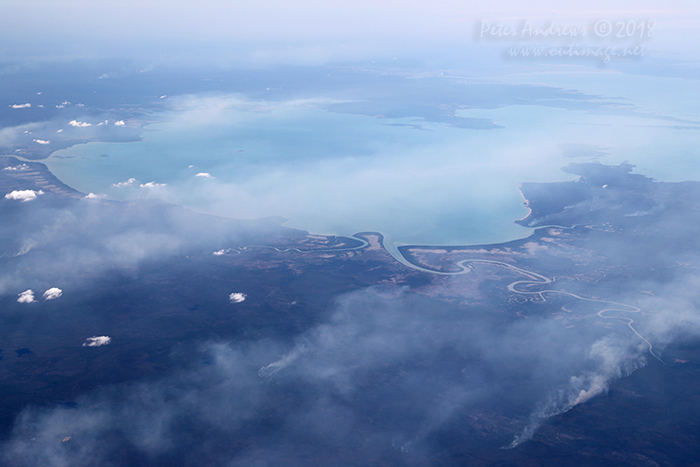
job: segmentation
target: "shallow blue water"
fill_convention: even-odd
[[[412,119],[390,119],[332,113],[313,101],[267,103],[245,101],[233,96],[189,97],[176,102],[178,109],[155,116],[157,123],[147,126],[140,143],[92,143],[57,152],[45,162],[60,179],[82,191],[102,194],[117,199],[155,197],[203,212],[235,218],[287,217],[287,225],[318,233],[347,235],[366,230],[381,231],[397,242],[432,244],[492,243],[526,236],[530,231],[512,222],[528,214],[517,186],[522,181],[548,182],[574,179],[559,169],[573,161],[581,162],[591,160],[564,158],[560,144],[589,144],[609,154],[599,160],[607,164],[627,161],[640,165],[636,172],[675,178],[669,159],[678,161],[678,178],[685,179],[700,175],[688,170],[699,131],[673,129],[674,124],[635,115],[599,115],[544,106],[511,106],[488,110],[471,109],[459,111],[462,116],[493,119],[505,128],[487,131],[459,129]],[[422,130],[388,124],[422,125]],[[129,186],[112,186],[131,179],[137,179]]]

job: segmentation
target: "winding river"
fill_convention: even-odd
[[[406,266],[426,273],[438,275],[459,275],[469,273],[472,269],[472,264],[479,263],[490,264],[509,269],[528,278],[529,279],[515,281],[506,286],[509,292],[522,295],[538,295],[542,303],[546,301],[545,294],[552,294],[565,295],[584,301],[607,305],[596,313],[600,318],[624,322],[635,335],[645,343],[650,354],[662,363],[666,363],[655,353],[651,342],[640,333],[633,325],[635,321],[630,317],[606,314],[611,312],[630,313],[641,313],[641,309],[632,305],[606,300],[588,298],[563,290],[548,289],[531,291],[526,289],[536,285],[540,286],[552,284],[555,280],[543,275],[500,261],[480,259],[466,259],[455,263],[461,270],[453,272],[438,271],[416,265],[407,259],[398,248],[400,244],[390,241],[381,234],[377,234],[384,238],[383,246],[392,257]],[[254,245],[218,252],[214,254],[239,253],[249,248],[268,248],[280,252],[315,253],[359,250],[367,247],[371,244],[359,234],[346,237],[361,242],[358,246],[351,247],[303,249],[297,248],[280,248],[272,246]]]

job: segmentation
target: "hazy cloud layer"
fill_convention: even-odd
[[[30,192],[26,194],[16,194],[0,201],[0,215],[5,221],[0,226],[0,235],[8,240],[1,245],[0,256],[6,261],[0,274],[0,294],[11,293],[31,287],[42,287],[43,291],[52,288],[58,281],[79,281],[86,277],[94,277],[113,268],[134,267],[144,260],[175,255],[202,248],[209,252],[226,244],[234,244],[242,239],[279,232],[295,232],[281,227],[281,218],[256,221],[234,221],[198,214],[175,206],[153,201],[144,200],[127,203],[83,198],[58,202],[47,195],[33,198]],[[32,202],[16,202],[31,198]]]
[[[649,1],[632,3],[628,0],[592,1],[585,4],[564,4],[550,0],[526,5],[510,0],[501,0],[485,4],[439,1],[430,4],[413,2],[409,8],[397,1],[344,3],[313,1],[285,3],[266,1],[244,6],[213,0],[202,3],[198,8],[178,2],[164,24],[163,10],[170,4],[153,0],[140,4],[124,2],[97,5],[78,2],[58,5],[50,4],[8,4],[6,18],[0,19],[3,42],[8,44],[6,56],[57,57],[136,57],[154,62],[219,60],[228,63],[265,64],[294,63],[344,63],[354,59],[366,63],[406,56],[437,60],[446,54],[464,55],[476,41],[480,19],[495,22],[510,20],[517,26],[524,19],[555,19],[565,24],[588,25],[607,13],[615,19],[614,13],[639,10],[649,12],[657,22],[667,25],[669,34],[654,37],[664,49],[690,56],[689,45],[697,40],[698,11],[693,2],[679,1],[671,9]],[[76,37],[91,38],[78,47]],[[101,76],[108,80],[111,74],[105,73]],[[75,35],[63,34],[68,30]]]
[[[510,319],[491,310],[455,306],[422,298],[400,289],[369,289],[339,297],[332,318],[301,334],[293,345],[271,341],[207,344],[186,370],[158,381],[107,388],[79,399],[77,408],[27,409],[17,422],[11,441],[4,446],[5,459],[39,466],[86,465],[113,462],[121,451],[147,457],[153,465],[178,457],[177,465],[197,465],[203,457],[221,465],[330,465],[346,465],[351,461],[365,465],[381,458],[394,465],[422,465],[439,458],[441,434],[458,432],[464,451],[515,446],[530,438],[546,420],[607,391],[610,382],[643,366],[648,355],[638,339],[623,326],[612,331],[588,326],[569,331],[551,318]],[[69,449],[59,443],[71,436]],[[230,443],[232,439],[246,440],[242,444]]]

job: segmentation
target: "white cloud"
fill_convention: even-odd
[[[114,187],[120,188],[123,187],[131,186],[138,181],[134,178],[131,178],[124,182],[119,182],[111,185]]]
[[[116,126],[124,126],[125,124],[124,120],[119,120],[121,121],[117,121],[113,124]]]
[[[30,103],[26,103],[24,104],[14,104],[10,106],[10,107],[14,109],[28,108],[32,107]]]
[[[240,303],[244,301],[246,299],[247,295],[243,293],[231,293],[229,296],[230,301],[233,303]]]
[[[17,302],[22,303],[31,303],[35,301],[34,298],[34,292],[30,289],[27,290],[19,294],[19,299],[18,297]]]
[[[216,256],[220,256],[225,254],[226,250],[222,249],[211,253]]]
[[[88,127],[93,125],[90,123],[85,122],[81,122],[74,120],[73,120],[69,122],[70,127],[71,126],[78,127]]]
[[[4,168],[3,170],[10,171],[22,171],[30,169],[28,168],[30,167],[25,164],[20,164],[22,165],[14,166],[9,166]]]
[[[210,175],[212,174],[201,172],[203,173],[198,173],[194,176],[198,177],[209,178],[214,178]]]
[[[85,198],[92,199],[102,198],[106,196],[104,195],[98,195],[91,192],[87,196],[86,194]]]
[[[46,145],[50,144],[52,142],[49,140],[33,139],[33,141],[39,144]]]
[[[54,287],[49,289],[44,292],[43,297],[46,300],[52,300],[58,298],[62,295],[62,290],[58,288]]]
[[[152,181],[145,184],[140,184],[140,187],[143,188],[154,188],[166,186],[168,184],[162,183],[157,183],[153,181]]]
[[[59,133],[63,132],[63,129],[59,129],[58,131],[57,129],[57,133]]]
[[[86,339],[82,346],[87,347],[96,347],[106,345],[111,342],[111,338],[107,336],[94,336]]]
[[[16,190],[5,195],[5,199],[18,200],[24,202],[30,201],[36,199],[38,194],[43,196],[44,192],[40,190],[39,191],[29,190]]]

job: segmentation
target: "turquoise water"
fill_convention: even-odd
[[[549,182],[574,179],[559,169],[574,160],[563,157],[560,144],[594,144],[610,154],[600,160],[605,163],[628,161],[639,166],[637,171],[663,179],[700,178],[697,163],[698,131],[673,128],[679,124],[642,115],[603,115],[543,106],[512,106],[489,110],[472,109],[459,111],[462,116],[493,119],[506,128],[486,131],[460,129],[408,119],[387,119],[331,113],[322,109],[318,102],[252,103],[233,96],[182,98],[176,102],[178,109],[155,116],[157,123],[148,126],[140,143],[92,143],[57,152],[46,161],[53,173],[78,190],[101,194],[113,199],[158,198],[210,214],[247,219],[281,215],[289,220],[286,225],[318,233],[347,235],[364,230],[381,231],[397,242],[432,244],[488,243],[525,237],[530,231],[512,222],[528,214],[517,186],[523,181]],[[620,96],[626,83],[629,95],[646,96],[627,81],[609,88],[608,95]],[[424,131],[386,123],[423,124]],[[133,178],[137,180],[129,186],[112,186]],[[671,113],[679,109],[666,106],[662,109]],[[554,85],[557,77],[545,77]],[[649,97],[645,105],[654,108]],[[143,186],[153,181],[157,186]]]
[[[592,143],[605,148],[609,155],[600,161],[604,163],[615,164],[626,161],[636,165],[635,171],[662,181],[700,180],[700,97],[697,80],[626,74],[613,71],[600,70],[590,72],[562,73],[516,74],[501,78],[509,84],[534,84],[572,89],[588,94],[609,97],[618,97],[619,105],[629,107],[631,115],[625,116],[616,115],[612,105],[609,113],[582,113],[578,119],[571,115],[562,115],[564,126],[572,127],[567,132],[579,132],[581,141]],[[557,128],[557,136],[562,136]]]

